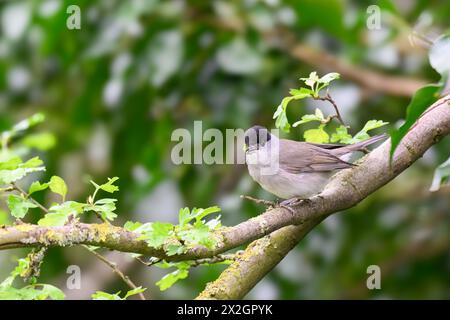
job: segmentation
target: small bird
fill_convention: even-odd
[[[273,135],[265,128],[261,126],[253,126],[245,132],[245,156],[250,176],[266,190],[282,199],[290,199],[281,203],[285,205],[291,205],[298,201],[305,200],[314,195],[318,194],[322,191],[332,175],[338,170],[349,168],[356,165],[348,162],[353,152],[359,151],[367,152],[366,147],[385,138],[385,135],[374,136],[364,141],[349,145],[331,144],[318,144],[281,139]]]

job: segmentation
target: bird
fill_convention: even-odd
[[[320,144],[281,139],[272,134],[263,126],[255,125],[247,130],[244,135],[245,151],[245,159],[250,176],[265,190],[281,199],[286,199],[280,204],[287,205],[293,205],[299,201],[306,200],[322,191],[333,174],[339,170],[350,168],[356,165],[348,162],[352,154],[357,151],[368,152],[367,147],[385,138],[384,134],[375,136],[363,141],[351,145],[331,144]]]

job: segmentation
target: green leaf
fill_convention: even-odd
[[[73,201],[66,201],[64,203],[50,207],[49,212],[43,218],[38,221],[38,224],[42,226],[61,226],[65,225],[71,215],[75,217],[81,213],[82,213],[84,209],[87,205],[82,203],[80,203]]]
[[[68,219],[68,215],[67,215],[63,213],[54,212],[52,213],[47,213],[43,218],[38,221],[38,225],[43,226],[49,227],[52,226],[64,226]]]
[[[5,225],[9,225],[10,223],[9,214],[5,211],[1,209],[0,210],[0,228]]]
[[[11,211],[11,215],[15,217],[16,218],[20,218],[20,219],[24,217],[30,208],[35,208],[38,206],[37,205],[30,201],[20,196],[15,195],[11,194],[8,198],[7,203],[8,206]]]
[[[380,120],[369,120],[361,130],[351,139],[350,143],[355,143],[366,140],[370,137],[368,133],[368,131],[384,126],[388,124],[388,122],[384,122]]]
[[[285,132],[289,132],[290,130],[290,125],[286,114],[286,110],[279,106],[277,111],[275,114],[279,113],[276,117],[275,126]],[[286,97],[282,100],[285,101]],[[278,111],[279,109],[281,111],[279,112]],[[290,98],[292,97],[287,97]]]
[[[92,299],[95,300],[121,300],[123,299],[119,297],[120,291],[114,294],[110,294],[102,291],[96,291],[95,293],[91,295]]]
[[[95,202],[94,205],[84,207],[85,211],[89,211],[91,210],[96,212],[100,214],[103,220],[107,220],[112,221],[118,216],[114,212],[116,208],[115,203],[118,199],[105,198]]]
[[[12,157],[6,161],[4,161],[0,162],[0,170],[13,170],[17,169],[22,162],[22,161],[19,157],[15,156]]]
[[[43,162],[39,157],[35,157],[30,159],[24,163],[19,166],[22,168],[35,168],[43,165]]]
[[[137,222],[127,221],[124,225],[124,229],[130,231],[134,231],[140,227],[142,226],[142,224],[141,222]]]
[[[293,127],[297,127],[299,125],[310,122],[315,121],[321,122],[324,121],[324,116],[321,110],[320,109],[316,109],[315,114],[307,114],[302,116],[301,120],[298,121],[293,124]]]
[[[40,171],[44,171],[46,169],[42,166],[42,161],[37,157],[31,159],[24,163],[22,163],[21,159],[17,157],[12,157],[6,161],[0,162],[0,184],[9,184],[19,180],[26,176],[29,173]]]
[[[342,125],[337,128],[336,127],[336,132],[331,135],[330,142],[334,143],[337,142],[343,143],[346,144],[351,144],[352,142],[352,137],[348,132],[348,128]]]
[[[209,249],[213,249],[216,244],[216,242],[212,236],[211,238],[211,233],[209,227],[199,219],[193,226],[193,228],[182,230],[179,233],[180,238],[190,246],[200,245],[204,246]]]
[[[141,236],[137,239],[141,240],[145,240],[149,246],[156,248],[160,248],[164,243],[171,235],[174,226],[169,223],[154,222],[150,224],[151,228],[149,231],[143,232]]]
[[[340,74],[338,73],[332,72],[334,73],[329,73],[325,75],[318,80],[319,83],[325,84],[327,85],[332,81],[340,78]]]
[[[305,140],[305,141],[313,143],[328,143],[329,141],[329,135],[325,132],[324,128],[325,124],[321,124],[317,129],[312,129],[305,131],[303,136]]]
[[[58,176],[52,176],[49,182],[49,186],[51,191],[58,194],[62,196],[63,201],[65,201],[65,197],[67,193],[67,186],[63,179]]]
[[[407,133],[411,127],[426,109],[438,99],[438,96],[442,86],[441,84],[431,84],[423,87],[416,91],[410,103],[407,108],[405,123],[398,129],[391,132],[391,139],[390,160],[393,157],[395,150],[403,138]]]
[[[53,300],[64,300],[65,296],[65,295],[62,290],[52,285],[47,284],[43,284],[41,289],[42,293],[49,297]]]
[[[119,187],[114,185],[114,182],[118,180],[120,178],[116,177],[112,177],[114,178],[108,178],[108,182],[104,184],[100,185],[100,189],[104,190],[105,191],[110,193],[114,193],[114,192],[119,190]]]
[[[184,245],[178,244],[169,244],[166,249],[165,251],[168,256],[171,256],[181,254],[185,252],[186,252],[186,248]]]
[[[290,93],[293,98],[293,99],[298,100],[306,98],[312,96],[314,92],[310,89],[306,88],[301,87],[303,88],[295,89],[290,89],[289,93]]]
[[[123,299],[124,300],[133,295],[135,295],[143,292],[146,291],[146,288],[143,288],[140,286],[136,288],[128,291]]]
[[[449,181],[450,173],[450,158],[447,159],[447,160],[436,168],[433,178],[432,184],[429,190],[432,192],[438,191],[440,189],[441,185]]]
[[[30,195],[36,192],[44,190],[50,186],[48,185],[50,184],[46,183],[41,184],[39,181],[35,181],[30,185],[28,193]]]
[[[167,290],[169,288],[179,280],[187,278],[189,274],[189,271],[185,269],[180,269],[166,275],[155,284],[159,286],[159,287],[161,291]]]
[[[191,211],[193,211],[193,216],[197,221],[202,219],[207,216],[214,213],[220,212],[222,210],[217,206],[212,206],[214,207],[204,208],[206,209],[200,208],[195,208]]]
[[[319,81],[319,78],[316,71],[312,71],[314,72],[311,72],[308,78],[300,78],[300,80],[305,82],[305,84],[309,86],[314,92],[314,88],[315,84]]]
[[[193,215],[191,215],[191,213],[188,207],[184,207],[186,208],[181,208],[179,211],[179,222],[180,226],[183,226],[187,224],[193,219]]]
[[[56,138],[52,133],[46,132],[42,132],[44,133],[40,133],[28,135],[24,138],[23,137],[22,143],[27,146],[31,148],[34,148],[39,150],[46,151],[52,148],[56,145]]]
[[[26,176],[27,172],[27,170],[22,168],[17,168],[19,169],[11,170],[0,170],[0,184],[9,184],[11,183],[19,180]]]

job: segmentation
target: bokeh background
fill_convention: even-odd
[[[316,49],[346,63],[349,67],[426,83],[436,82],[440,77],[427,63],[427,43],[449,30],[450,1],[400,0],[394,1],[306,0],[181,1],[177,0],[19,1],[0,2],[0,130],[6,130],[17,121],[37,112],[45,112],[48,120],[37,130],[52,132],[56,138],[56,146],[38,154],[46,161],[47,173],[37,177],[44,181],[54,174],[62,176],[69,184],[69,199],[82,200],[92,191],[88,180],[104,181],[106,177],[119,176],[118,224],[130,220],[175,222],[180,207],[222,207],[224,225],[233,225],[260,213],[265,208],[239,199],[240,194],[272,199],[248,177],[245,166],[229,165],[174,165],[170,159],[172,131],[178,128],[193,129],[193,120],[203,120],[203,128],[247,128],[257,123],[274,128],[273,113],[288,90],[299,86],[298,79],[317,69],[319,73],[339,71],[320,59],[309,59],[294,53],[293,46]],[[433,193],[428,192],[435,168],[449,157],[450,141],[447,137],[404,173],[354,208],[330,217],[314,230],[262,281],[247,295],[248,299],[401,298],[450,298],[450,194],[447,187]],[[114,292],[127,289],[107,267],[81,248],[50,249],[42,268],[41,282],[56,284],[65,291],[68,299],[88,299],[95,290]],[[333,83],[330,92],[339,104],[345,120],[357,131],[368,119],[381,119],[394,125],[403,119],[409,99],[407,95],[381,91],[344,76]],[[135,282],[148,288],[146,295],[155,299],[194,298],[225,266],[197,267],[188,278],[161,293],[154,283],[167,271],[141,266],[125,254],[106,252]],[[331,113],[330,106],[313,101],[292,102],[288,115],[292,121],[316,107]],[[0,279],[5,278],[19,258],[30,250],[0,251]],[[382,289],[370,291],[366,289],[367,267],[373,264],[380,265],[382,274]],[[82,286],[80,290],[66,290],[67,267],[74,264],[82,268]],[[66,7],[75,3],[81,10],[81,30],[68,30]],[[374,4],[380,9],[381,28],[367,28],[368,7]],[[9,220],[4,199],[1,199],[0,224]],[[300,140],[303,132],[297,127],[287,137]],[[50,194],[37,195],[39,201],[50,203]],[[29,221],[40,219],[37,210]]]

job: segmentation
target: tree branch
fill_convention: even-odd
[[[292,211],[281,207],[271,209],[260,215],[239,224],[233,227],[221,228],[212,235],[217,239],[218,244],[213,251],[201,246],[192,248],[182,254],[167,257],[163,249],[157,249],[149,247],[146,242],[136,239],[139,235],[119,227],[106,224],[91,224],[77,223],[59,227],[44,227],[36,225],[26,224],[0,227],[0,250],[21,247],[48,246],[94,245],[118,251],[138,253],[171,261],[192,260],[211,257],[255,240],[289,225],[299,225],[301,226],[286,228],[296,234],[318,223],[325,217],[330,214],[353,206],[395,177],[410,165],[432,145],[450,132],[450,108],[441,102],[450,99],[449,95],[435,104],[418,122],[400,144],[394,157],[392,166],[389,166],[389,142],[385,143],[362,159],[357,167],[342,171],[334,176],[321,194],[311,198],[309,202],[302,202],[294,207]],[[281,260],[282,255],[280,249],[277,249]],[[266,238],[260,241],[270,244]],[[234,264],[244,259],[245,255]],[[283,246],[277,242],[278,248]]]
[[[310,219],[302,225],[285,227],[249,245],[242,256],[233,263],[213,282],[209,283],[197,299],[239,299],[243,297],[271,270],[275,267],[304,236],[330,214],[355,205],[376,190],[394,178],[407,168],[435,143],[450,133],[450,108],[448,103],[450,96],[446,96],[438,101],[418,120],[416,124],[403,139],[396,151],[391,166],[389,162],[390,142],[386,142],[374,150],[361,161],[358,166],[349,170],[344,170],[335,175],[322,193],[312,199],[318,207],[308,212]],[[298,207],[295,212],[308,211],[303,207]],[[317,202],[317,197],[323,201]]]

